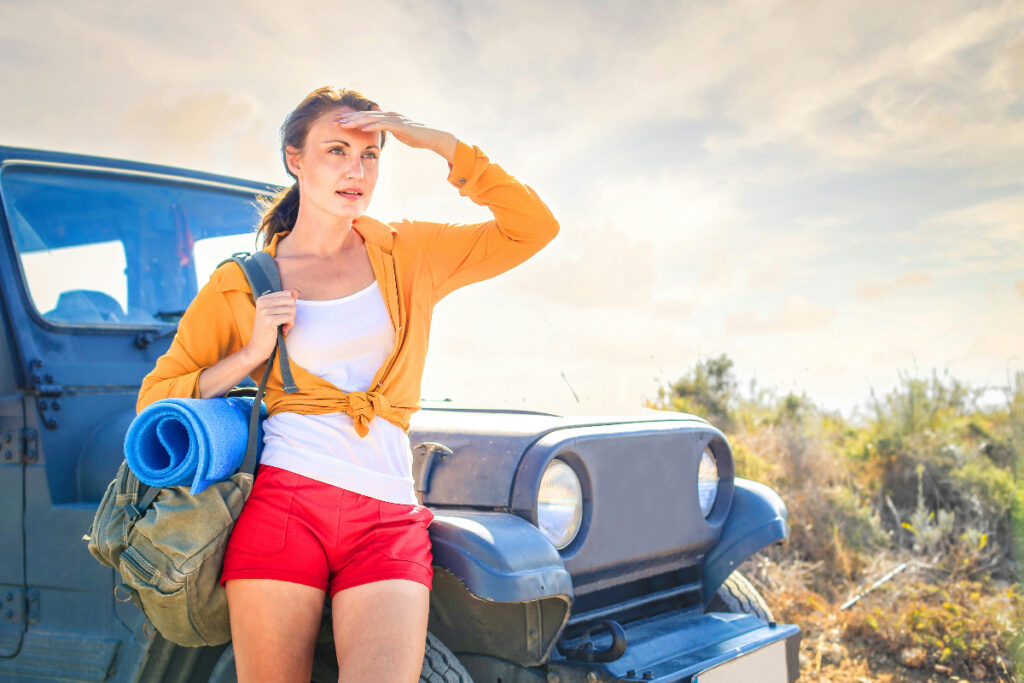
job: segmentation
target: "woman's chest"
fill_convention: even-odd
[[[396,331],[392,324],[379,288],[375,282],[368,287],[344,298],[326,301],[309,301],[301,300],[297,302],[295,323],[287,338],[288,349],[292,359],[311,372],[327,379],[345,391],[362,390],[368,386],[374,374],[394,347],[396,339]]]
[[[340,299],[349,296],[366,288],[375,281],[374,273],[366,253],[362,253],[341,256],[328,259],[305,257],[284,257],[276,259],[280,274],[283,289],[298,289],[300,300],[321,301]]]

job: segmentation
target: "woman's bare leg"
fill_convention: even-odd
[[[239,579],[228,581],[225,586],[229,608],[230,623],[239,683],[260,683],[266,681],[308,683],[311,675],[314,649],[324,609],[326,592],[320,589],[295,583],[265,579]]]
[[[391,579],[356,586],[340,591],[333,597],[332,610],[335,645],[339,663],[339,683],[362,683],[369,681],[388,683],[414,683],[418,680],[423,661],[429,608],[429,591],[425,585],[411,580]]]

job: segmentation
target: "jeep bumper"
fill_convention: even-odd
[[[560,683],[607,681],[653,681],[657,683],[721,683],[727,681],[757,681],[761,683],[791,683],[798,678],[798,651],[801,633],[797,626],[768,624],[746,614],[673,612],[625,625],[627,646],[624,654],[615,661],[606,663],[575,661],[554,654],[548,668]],[[592,640],[597,651],[611,647],[611,634],[595,632]]]

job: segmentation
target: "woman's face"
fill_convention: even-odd
[[[286,157],[289,167],[299,182],[301,205],[339,219],[352,220],[363,214],[368,206],[377,181],[380,150],[379,144],[380,134],[341,127],[334,122],[336,115],[356,111],[349,107],[342,106],[324,113],[310,126],[304,146],[301,150],[291,147],[286,147]]]

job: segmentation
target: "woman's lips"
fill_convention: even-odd
[[[336,191],[336,194],[346,199],[352,200],[356,200],[362,198],[362,192],[356,189],[347,189],[345,190]]]

